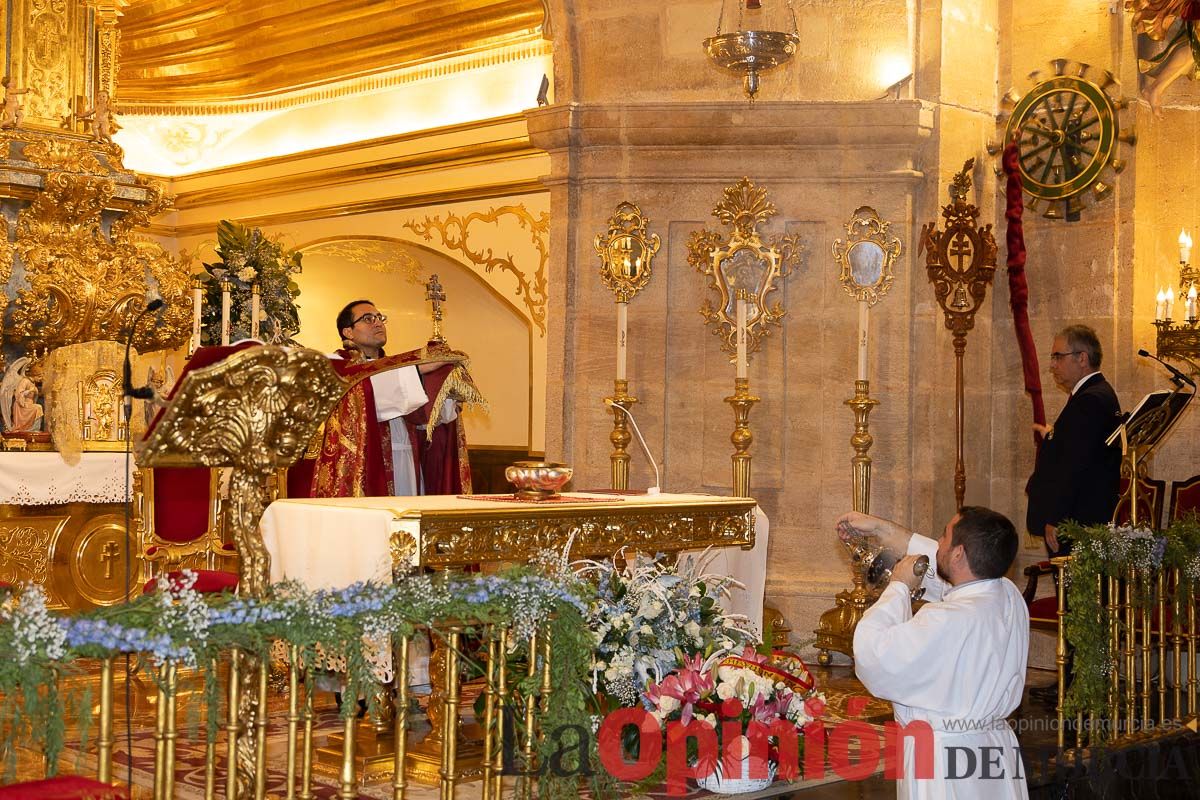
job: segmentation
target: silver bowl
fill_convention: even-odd
[[[520,499],[531,500],[543,500],[553,496],[572,478],[573,470],[570,466],[555,462],[531,461],[521,461],[505,468],[505,478],[517,488],[516,496]]]

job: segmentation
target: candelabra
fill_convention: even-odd
[[[1200,328],[1197,324],[1198,308],[1197,292],[1200,285],[1200,271],[1189,263],[1191,240],[1187,232],[1180,232],[1180,279],[1179,284],[1180,296],[1185,305],[1184,319],[1178,322],[1173,320],[1174,292],[1169,288],[1158,292],[1156,299],[1155,327],[1156,331],[1156,350],[1159,358],[1184,361],[1192,375],[1200,375]]]

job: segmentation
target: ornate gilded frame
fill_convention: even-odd
[[[661,244],[658,234],[648,234],[648,220],[637,205],[623,200],[608,221],[608,231],[603,234],[597,234],[594,240],[594,248],[601,260],[600,276],[604,285],[614,292],[617,302],[627,303],[647,285],[652,273],[652,261]]]
[[[712,212],[723,224],[734,228],[727,239],[717,232],[705,229],[693,232],[688,241],[688,263],[708,278],[708,288],[717,292],[718,302],[715,307],[707,297],[699,310],[706,322],[720,338],[722,350],[733,355],[736,351],[736,303],[739,293],[744,292],[747,303],[747,353],[755,353],[772,325],[778,325],[786,313],[779,301],[769,307],[767,297],[777,289],[776,281],[787,276],[798,263],[802,247],[799,234],[788,234],[763,240],[757,228],[778,213],[777,207],[766,198],[766,188],[757,187],[745,176],[737,184],[725,188],[722,199]],[[760,271],[756,278],[748,272],[756,268]]]
[[[872,207],[863,206],[855,210],[851,218],[845,225],[846,240],[838,239],[832,245],[833,256],[840,269],[839,281],[848,293],[857,301],[864,301],[873,306],[886,295],[894,280],[894,265],[901,253],[902,245],[901,240],[889,233],[890,223],[881,219]],[[859,247],[866,258],[872,259],[865,263],[858,257]]]

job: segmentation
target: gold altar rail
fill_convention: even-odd
[[[549,702],[551,690],[551,644],[548,626],[524,640],[529,663],[518,666],[508,663],[511,642],[517,641],[511,626],[452,620],[429,626],[430,634],[443,636],[447,644],[440,714],[430,708],[430,721],[442,729],[431,731],[430,738],[440,746],[439,786],[441,800],[453,800],[457,783],[465,782],[458,748],[463,742],[460,707],[462,695],[461,644],[467,631],[479,635],[486,655],[482,755],[479,762],[482,800],[500,800],[504,787],[506,713],[519,717],[506,725],[520,734],[509,750],[518,751],[525,765],[523,776],[536,775],[537,746],[541,738],[540,717]],[[206,740],[204,797],[209,800],[218,796],[216,764],[226,764],[223,798],[267,798],[268,686],[272,662],[231,648],[198,671],[213,671],[228,702],[219,726],[225,735],[222,749],[216,739]],[[314,713],[311,693],[305,691],[300,647],[287,642],[286,686],[286,798],[308,800],[313,797]],[[157,667],[152,798],[162,800],[175,797],[178,726],[179,665],[169,662]],[[411,636],[393,636],[395,700],[380,716],[394,718],[394,747],[391,781],[392,798],[400,800],[406,796],[410,707],[408,658]],[[99,702],[91,713],[98,716],[99,729],[95,747],[98,781],[114,784],[114,665],[117,654],[100,661]],[[368,729],[372,722],[355,719],[353,699],[347,698],[350,715],[344,720],[337,797],[343,800],[358,798],[359,776],[356,771],[355,740],[361,726]],[[533,784],[525,783],[520,788],[531,797]],[[527,691],[521,697],[517,687],[524,678]]]
[[[1070,580],[1070,556],[1050,560],[1057,573],[1057,638],[1056,661],[1058,677],[1057,719],[1057,746],[1084,748],[1105,741],[1112,744],[1182,727],[1197,716],[1197,631],[1197,596],[1189,592],[1180,569],[1158,570],[1127,568],[1117,577],[1097,576],[1095,591],[1108,615],[1106,646],[1109,664],[1106,717],[1079,713],[1070,721],[1064,711],[1069,657],[1064,619],[1067,613],[1066,590]],[[1068,728],[1074,728],[1073,742],[1068,741]],[[1103,729],[1110,733],[1106,738],[1099,735]]]

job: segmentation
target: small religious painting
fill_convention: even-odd
[[[154,389],[158,396],[165,399],[173,388],[175,383],[175,374],[172,366],[168,364],[164,367],[152,365],[148,367],[145,385]],[[155,402],[142,400],[145,423],[149,426],[157,410]]]
[[[23,357],[15,360],[5,373],[0,383],[0,414],[5,432],[32,432],[43,431],[45,422],[43,407],[39,401],[39,389],[27,374],[32,360],[28,357]]]

